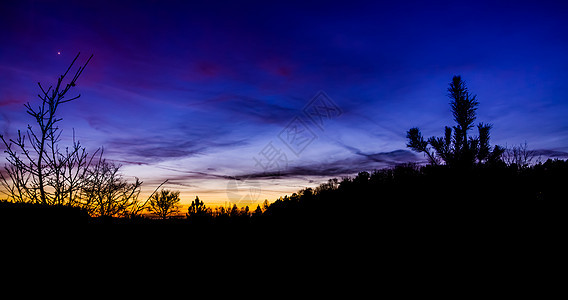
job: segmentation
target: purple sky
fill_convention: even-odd
[[[509,146],[527,142],[530,148],[565,156],[568,151],[568,75],[568,5],[561,1],[471,1],[391,1],[299,2],[245,1],[195,3],[191,1],[1,1],[0,10],[0,131],[11,136],[31,122],[22,104],[37,101],[37,81],[51,85],[79,51],[83,62],[92,52],[94,56],[74,91],[82,94],[80,100],[62,106],[64,144],[69,141],[73,127],[79,140],[91,150],[104,146],[106,157],[121,162],[125,176],[139,176],[145,183],[145,191],[153,189],[162,179],[170,178],[167,188],[181,190],[184,204],[196,196],[212,205],[251,197],[262,202],[335,177],[409,161],[424,160],[406,149],[405,130],[418,125],[425,136],[442,135],[444,125],[453,124],[445,90],[453,75],[461,75],[480,102],[477,121],[493,123],[492,143]],[[319,91],[324,92],[339,111],[317,125],[302,111]],[[292,126],[303,129],[307,139],[297,156],[286,144]],[[280,163],[267,168],[256,161],[264,156],[280,158]],[[279,170],[280,177],[266,176]]]

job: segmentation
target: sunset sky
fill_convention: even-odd
[[[24,102],[38,103],[38,81],[45,85],[53,84],[79,51],[81,63],[95,54],[73,92],[82,94],[81,99],[61,106],[63,145],[69,145],[73,127],[80,142],[92,152],[102,146],[106,157],[123,165],[122,172],[129,178],[136,176],[145,182],[143,192],[152,191],[163,179],[171,180],[164,187],[180,191],[185,205],[197,196],[208,205],[261,203],[329,179],[425,158],[406,149],[405,131],[417,125],[425,136],[442,135],[444,126],[453,124],[446,89],[453,75],[461,75],[480,102],[477,122],[493,123],[492,144],[510,146],[524,143],[546,156],[568,158],[568,3],[564,1],[283,1],[279,5],[272,1],[8,1],[0,2],[0,132],[12,136],[34,121],[25,113]]]

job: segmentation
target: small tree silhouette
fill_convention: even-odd
[[[495,146],[492,151],[489,142],[492,125],[481,123],[477,124],[478,132],[478,137],[468,137],[468,131],[474,127],[473,124],[476,118],[476,111],[479,103],[476,99],[476,95],[470,94],[465,83],[460,76],[454,76],[448,88],[451,109],[456,125],[452,127],[445,126],[445,133],[443,137],[431,137],[426,141],[422,135],[419,128],[415,127],[408,130],[407,135],[408,142],[407,146],[415,151],[425,153],[430,163],[436,165],[443,162],[447,165],[454,167],[467,167],[476,163],[490,162],[499,160],[504,151],[503,147]]]
[[[193,200],[188,210],[187,217],[201,216],[205,216],[207,213],[207,208],[204,203],[204,202],[199,200],[198,196],[197,195],[194,201]]]
[[[258,217],[262,215],[263,211],[260,206],[261,205],[257,205],[257,207],[253,213],[253,216]]]
[[[119,172],[120,166],[109,162],[102,158],[102,152],[98,162],[89,168],[82,191],[84,200],[82,206],[87,209],[91,216],[107,217],[120,216],[130,216],[135,214],[143,208],[139,204],[138,197],[142,183],[137,177],[134,183],[127,182]]]
[[[154,194],[150,197],[149,206],[149,211],[150,211],[159,217],[165,220],[168,216],[174,213],[179,211],[179,205],[180,199],[179,195],[181,193],[178,191],[173,192],[173,191],[162,189],[161,191]]]
[[[507,149],[503,155],[503,161],[509,166],[514,166],[519,169],[526,169],[532,165],[539,163],[541,159],[534,150],[529,150],[527,142],[524,143],[517,146],[513,146]]]

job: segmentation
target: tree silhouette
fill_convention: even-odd
[[[64,204],[66,197],[72,197],[67,200],[73,202],[73,194],[78,188],[75,184],[78,176],[84,174],[87,158],[86,153],[79,143],[75,141],[71,152],[67,147],[65,153],[61,152],[58,144],[60,140],[61,131],[57,125],[62,119],[56,116],[60,105],[77,99],[81,96],[79,95],[70,98],[66,97],[71,88],[75,87],[78,79],[93,56],[89,57],[85,64],[79,67],[72,79],[67,84],[63,83],[66,77],[80,55],[77,55],[64,73],[57,80],[55,87],[50,86],[47,90],[38,82],[41,91],[38,95],[42,103],[36,107],[28,102],[25,106],[29,115],[33,117],[35,125],[28,125],[26,133],[19,131],[15,139],[7,139],[1,134],[0,138],[6,148],[8,165],[4,168],[8,176],[0,175],[0,181],[7,191],[10,201],[23,202],[27,201],[44,204]]]
[[[83,201],[82,205],[88,210],[91,216],[107,217],[120,216],[127,217],[137,214],[144,207],[139,205],[138,197],[142,183],[137,177],[134,183],[127,182],[119,172],[120,166],[102,159],[102,152],[101,157],[97,163],[89,168],[83,188]]]
[[[193,200],[188,210],[187,216],[189,217],[204,216],[206,215],[208,210],[204,203],[204,202],[199,200],[198,196],[197,195],[194,201]]]
[[[536,153],[536,152],[532,150],[528,150],[528,146],[526,142],[517,146],[508,147],[503,155],[503,160],[506,164],[510,166],[514,166],[520,169],[525,169],[534,164],[540,162],[540,157]]]
[[[168,216],[174,213],[179,211],[179,206],[180,198],[179,196],[180,192],[178,191],[173,192],[173,191],[163,189],[159,192],[155,193],[150,197],[149,206],[149,211],[153,213],[159,217],[165,220]]]
[[[489,145],[491,124],[480,123],[477,125],[478,133],[478,137],[468,137],[468,131],[474,127],[474,122],[476,118],[476,111],[479,104],[475,95],[470,94],[466,85],[460,76],[454,76],[448,88],[451,109],[456,126],[451,127],[445,126],[445,133],[443,137],[431,137],[426,141],[422,135],[419,128],[415,127],[408,130],[407,135],[408,142],[407,146],[415,151],[425,153],[430,163],[436,165],[442,162],[449,166],[456,167],[470,167],[475,163],[494,162],[499,160],[504,151],[502,147],[496,146],[491,150],[490,143]]]
[[[261,205],[257,205],[257,207],[253,213],[253,216],[257,217],[262,215],[262,211],[263,212],[260,206]]]

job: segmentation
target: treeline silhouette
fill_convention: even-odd
[[[477,165],[467,169],[458,169],[443,165],[426,165],[406,164],[370,172],[364,171],[353,177],[333,178],[315,188],[305,188],[289,196],[282,197],[270,204],[266,201],[255,208],[233,206],[209,208],[197,198],[192,204],[183,218],[150,218],[144,215],[118,218],[108,217],[90,217],[87,210],[76,207],[22,203],[0,202],[1,218],[18,219],[32,221],[36,218],[41,221],[60,221],[100,223],[124,223],[218,225],[336,225],[394,223],[408,222],[415,225],[421,223],[433,225],[464,224],[483,226],[491,224],[542,219],[549,214],[541,209],[554,206],[566,200],[566,183],[568,179],[568,160],[549,160],[543,163],[521,167],[516,164],[497,163]]]
[[[457,169],[442,165],[418,166],[414,164],[407,164],[371,172],[360,172],[357,176],[340,179],[332,179],[314,189],[304,189],[291,196],[280,199],[270,205],[264,215],[282,219],[292,218],[308,222],[313,218],[333,222],[370,222],[384,220],[428,221],[433,222],[452,219],[454,223],[462,223],[481,218],[495,222],[500,220],[506,222],[519,217],[538,218],[537,209],[544,203],[554,204],[566,200],[565,183],[568,179],[568,161],[549,159],[544,163],[522,168],[515,164],[507,165],[501,162],[493,165],[480,165],[467,169]]]

